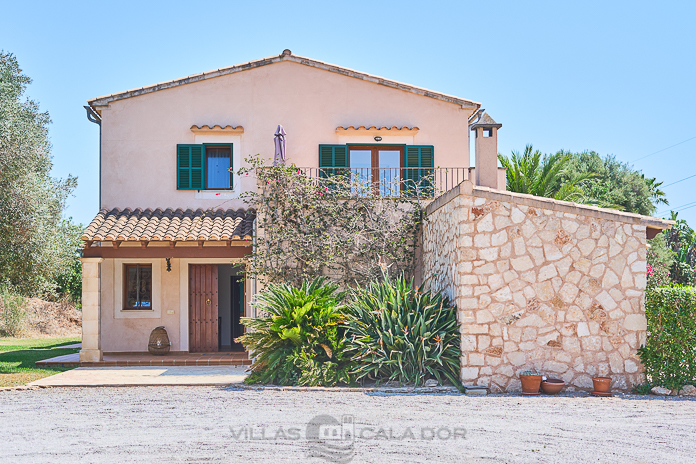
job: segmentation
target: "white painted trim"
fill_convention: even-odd
[[[161,299],[161,268],[163,259],[159,258],[144,259],[142,258],[133,258],[131,259],[114,259],[113,277],[114,279],[114,319],[142,318],[143,319],[160,319],[162,306]],[[123,310],[123,266],[126,264],[152,264],[152,309],[148,310]]]
[[[180,330],[179,345],[181,351],[189,351],[189,324],[188,326],[189,316],[188,311],[189,305],[188,296],[189,298],[188,277],[189,264],[239,264],[242,260],[239,258],[179,258],[180,284],[179,282],[180,295],[179,299],[180,303]]]
[[[208,200],[231,199],[235,199],[239,197],[239,194],[233,190],[203,190],[195,192],[194,197],[197,200]],[[234,176],[238,176],[235,173]]]

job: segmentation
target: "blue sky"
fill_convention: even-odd
[[[89,98],[274,55],[287,48],[301,55],[478,101],[504,126],[499,132],[499,151],[506,155],[531,143],[542,152],[595,150],[601,154],[612,154],[668,185],[696,173],[696,92],[693,87],[696,70],[695,2],[535,2],[401,1],[301,2],[193,2],[187,1],[3,2],[0,48],[16,55],[24,72],[34,80],[27,93],[50,113],[55,176],[78,175],[79,185],[66,213],[79,222],[88,223],[98,210],[98,127],[88,122],[82,107]],[[672,208],[696,202],[696,176],[665,188]],[[696,207],[680,211],[680,216],[696,227]]]

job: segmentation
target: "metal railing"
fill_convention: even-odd
[[[406,197],[417,198],[433,198],[451,189],[465,180],[469,180],[470,168],[403,168],[332,168],[298,167],[299,171],[310,178],[325,179],[327,183],[335,182],[346,190],[350,189],[350,196],[365,196],[372,195],[390,198]]]

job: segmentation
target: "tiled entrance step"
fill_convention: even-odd
[[[116,353],[104,354],[102,362],[80,362],[78,353],[48,359],[36,362],[37,366],[84,367],[117,367],[140,366],[205,366],[228,365],[241,366],[252,365],[247,352],[217,352],[213,353],[191,353],[173,354],[161,356],[155,356],[148,353]]]

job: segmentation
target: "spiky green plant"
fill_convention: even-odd
[[[543,156],[539,150],[534,151],[531,145],[527,145],[522,156],[517,152],[513,151],[510,158],[499,153],[498,159],[506,169],[507,185],[507,190],[515,192],[522,193],[568,201],[579,201],[583,199],[584,193],[580,185],[585,180],[594,176],[591,173],[570,177],[572,178],[561,183],[561,176],[566,173],[566,169],[573,156],[564,152]]]
[[[441,292],[422,291],[403,276],[395,278],[385,277],[383,281],[372,283],[367,287],[353,290],[351,300],[346,309],[346,333],[353,361],[359,363],[353,372],[357,379],[369,378],[380,381],[397,380],[403,384],[422,385],[428,378],[435,378],[440,384],[445,379],[461,387],[459,378],[460,356],[460,335],[456,318],[456,309]]]
[[[347,361],[343,355],[344,342],[343,331],[340,325],[343,320],[341,303],[345,296],[345,292],[337,292],[339,286],[327,282],[325,278],[316,278],[310,282],[306,281],[298,288],[286,284],[270,285],[258,295],[254,306],[260,311],[267,313],[267,317],[243,318],[242,323],[252,330],[236,340],[255,356],[247,382],[289,385],[333,385],[340,382],[349,383],[347,372]]]

